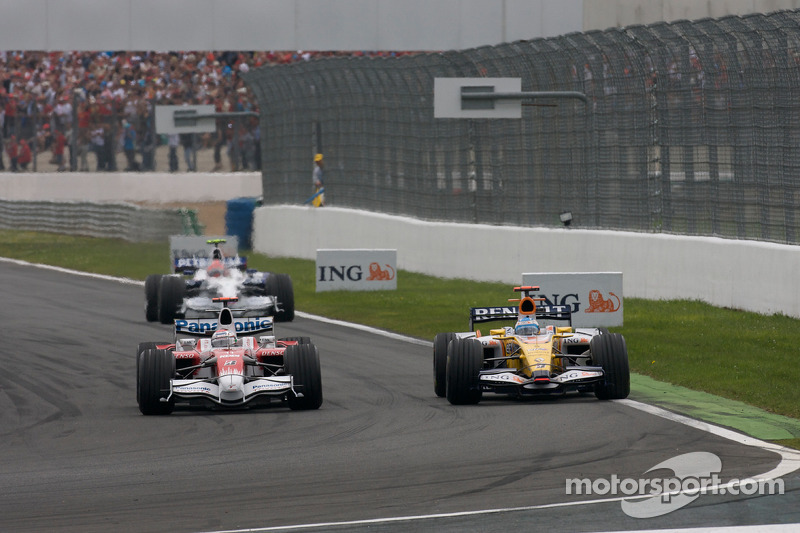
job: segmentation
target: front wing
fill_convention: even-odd
[[[250,377],[248,381],[243,384],[241,397],[233,401],[224,399],[220,385],[207,379],[172,379],[170,385],[170,396],[174,397],[176,401],[201,399],[208,400],[216,404],[229,406],[234,405],[243,405],[258,397],[265,396],[281,397],[289,393],[295,393],[292,376],[272,376],[268,377]]]
[[[605,373],[601,367],[588,366],[570,367],[560,375],[544,379],[540,377],[529,378],[510,369],[501,368],[488,370],[481,370],[479,374],[480,389],[486,392],[493,392],[503,394],[528,395],[544,393],[558,393],[570,390],[590,389],[596,383],[605,380]]]
[[[268,315],[273,315],[279,311],[277,299],[275,296],[248,296],[240,295],[238,300],[235,306],[231,306],[232,313],[236,317],[248,316],[257,314]],[[185,299],[179,314],[184,317],[217,316],[223,307],[222,303],[212,301],[216,296],[208,294],[204,294]]]

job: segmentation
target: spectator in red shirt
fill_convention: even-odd
[[[32,160],[32,155],[30,147],[28,143],[25,139],[21,139],[19,143],[19,153],[17,162],[18,162],[20,168],[24,171],[28,170],[28,166]]]
[[[7,144],[6,149],[7,153],[9,157],[10,163],[9,167],[12,172],[18,172],[18,158],[19,150],[17,141],[15,135],[11,135]]]
[[[16,117],[17,107],[14,95],[10,94],[6,99],[5,108],[5,119],[3,127],[3,135],[6,137],[15,130],[16,122]]]
[[[66,137],[61,129],[56,129],[55,141],[52,150],[55,162],[58,166],[58,171],[64,171],[66,170],[64,154],[66,143]]]

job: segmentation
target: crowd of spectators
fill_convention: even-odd
[[[217,132],[210,134],[157,135],[154,122],[155,105],[213,104],[218,112],[258,112],[257,105],[240,75],[253,68],[304,61],[321,56],[340,55],[334,52],[106,52],[51,52],[7,51],[0,54],[0,170],[30,171],[37,161],[36,154],[49,154],[43,161],[61,171],[170,170],[196,170],[197,150],[213,150],[213,168],[204,170],[223,170],[223,151],[226,155],[230,171],[260,169],[260,134],[258,118],[217,119]],[[167,151],[166,168],[157,168],[156,150],[163,145]],[[374,55],[370,53],[347,53],[351,55]]]

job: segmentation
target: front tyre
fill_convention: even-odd
[[[446,393],[446,380],[447,352],[448,344],[457,336],[453,333],[440,333],[435,336],[433,344],[433,360],[434,382],[434,388],[435,394],[439,397],[445,397]]]
[[[483,362],[482,348],[480,342],[474,339],[460,339],[456,338],[449,343],[447,353],[446,376],[446,396],[449,402],[454,405],[469,404],[477,404],[480,400],[482,395],[480,387],[479,375]]]
[[[592,363],[603,368],[604,374],[604,382],[595,384],[595,394],[598,399],[605,400],[626,398],[630,391],[630,377],[629,364],[626,343],[624,337],[618,333],[606,333],[591,338],[590,348]]]
[[[171,351],[155,349],[146,349],[142,354],[139,367],[138,392],[137,396],[140,412],[145,415],[168,415],[174,410],[174,398],[170,397],[169,401],[161,401],[170,394],[170,381],[175,375],[175,359]]]
[[[141,361],[143,354],[146,350],[153,349],[157,349],[158,344],[162,345],[169,344],[169,342],[143,342],[138,345],[137,349],[136,362],[136,374],[137,382],[136,387],[137,401],[138,404],[139,400],[139,382],[140,384],[139,370],[141,365]]]
[[[284,353],[284,368],[287,375],[292,375],[295,392],[303,396],[290,392],[287,399],[290,410],[307,410],[318,409],[321,405],[323,400],[320,363],[318,350],[314,344],[298,344],[287,347]]]

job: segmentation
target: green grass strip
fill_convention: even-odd
[[[639,374],[632,374],[631,379],[631,399],[658,406],[718,425],[729,427],[762,440],[777,441],[788,439],[800,439],[800,420],[772,413],[745,403],[724,398],[704,392],[692,390],[684,387],[661,382]]]

